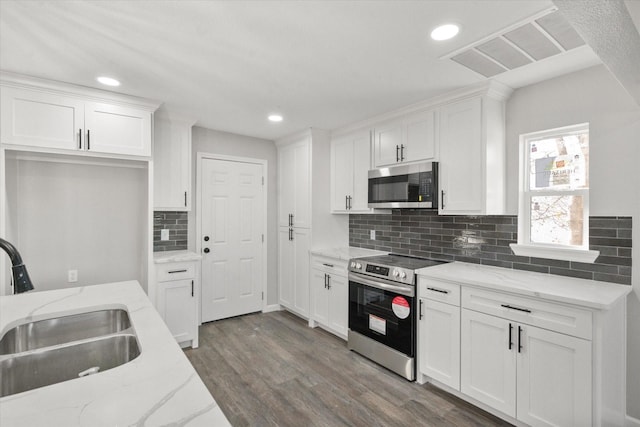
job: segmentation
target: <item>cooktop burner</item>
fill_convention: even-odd
[[[437,260],[427,259],[395,254],[377,256],[350,259],[349,268],[350,272],[368,275],[392,281],[415,285],[415,270],[423,268],[442,264],[447,262]]]

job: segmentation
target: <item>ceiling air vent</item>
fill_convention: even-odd
[[[522,22],[516,24],[445,56],[458,63],[486,77],[491,77],[506,71],[511,70],[578,47],[586,44],[577,33],[557,10],[551,9],[538,14]]]

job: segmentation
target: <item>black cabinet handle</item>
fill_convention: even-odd
[[[531,310],[517,307],[506,304],[501,304],[502,307],[519,311],[529,313],[531,313]]]
[[[441,209],[444,209],[445,208],[444,199],[445,191],[443,190],[441,190]]]
[[[404,161],[404,147],[405,149],[404,145],[401,144],[400,157],[400,161]]]
[[[399,160],[399,147],[400,146],[396,145],[396,162],[400,161]]]
[[[348,196],[345,196],[345,210],[348,210],[349,206],[348,208]]]
[[[521,353],[522,348],[523,350],[522,341],[521,343],[522,338],[521,334],[523,330],[521,326],[518,326],[518,353]]]
[[[331,276],[327,274],[327,289],[331,290],[329,289],[331,289],[331,285],[330,282]]]
[[[167,272],[170,274],[181,273],[187,272],[187,269],[183,269],[179,270],[175,270]]]
[[[512,338],[512,334],[513,326],[510,322],[509,324],[509,334],[508,345],[508,349],[511,350],[513,346]]]
[[[427,290],[428,290],[445,294],[447,294],[450,292],[448,291],[439,289],[430,287],[428,287]]]
[[[323,264],[323,265],[329,267],[333,268],[334,266],[335,265],[324,263]]]
[[[324,287],[326,290],[327,286],[327,275],[325,272],[324,277]]]
[[[422,309],[423,305],[423,301],[421,298],[419,301],[419,320],[422,320],[423,316],[423,312]]]
[[[195,281],[191,280],[191,296],[194,297],[194,282]]]
[[[187,191],[185,191],[184,194],[184,206],[187,207]]]
[[[90,150],[90,130],[87,130],[87,150]]]
[[[352,202],[351,204],[352,197],[350,196],[348,196],[348,209],[351,210],[352,208]]]
[[[82,149],[82,129],[79,129],[78,135],[79,139],[79,149]]]

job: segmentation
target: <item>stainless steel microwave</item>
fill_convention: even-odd
[[[423,162],[414,164],[392,166],[368,171],[368,207],[373,208],[427,208],[438,209],[438,162]]]

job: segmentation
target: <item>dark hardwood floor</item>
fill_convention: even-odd
[[[409,382],[355,353],[348,350],[345,342],[322,330],[309,328],[306,322],[287,312],[274,312],[265,314],[253,314],[205,324],[200,327],[200,348],[184,350],[187,356],[233,426],[508,426],[509,424],[433,386]]]

